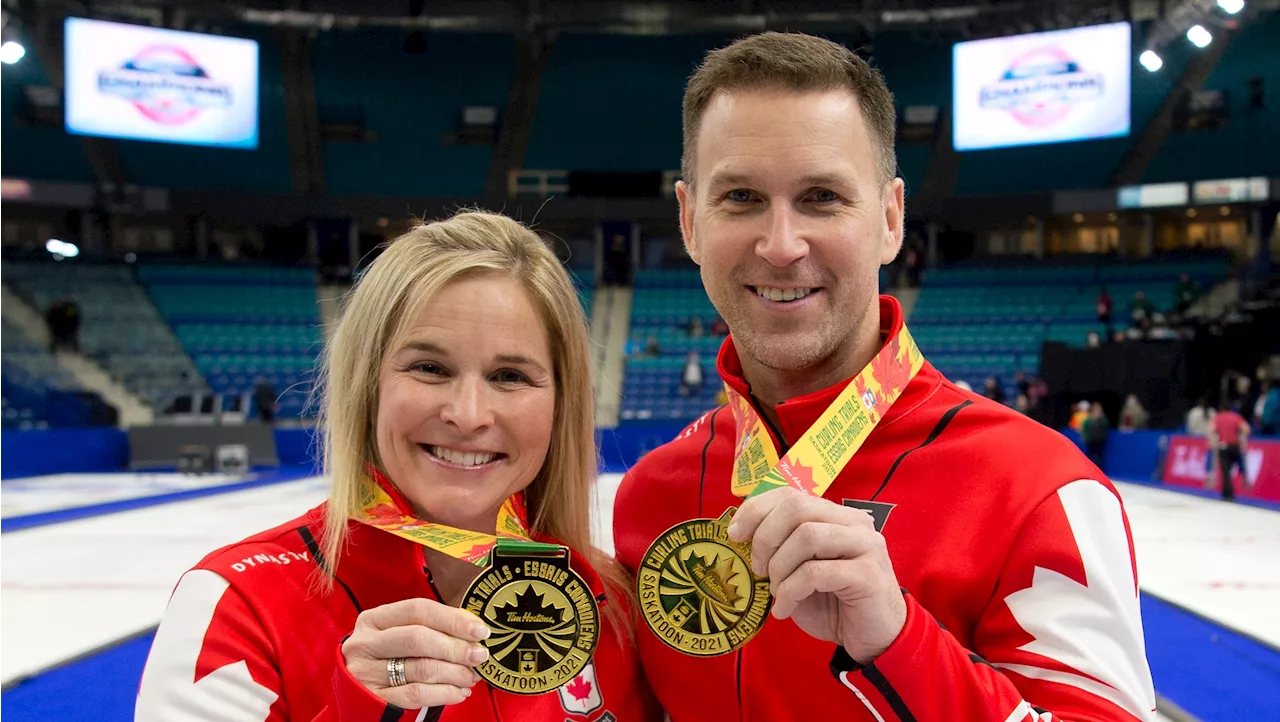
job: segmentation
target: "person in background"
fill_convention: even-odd
[[[998,381],[995,377],[987,377],[984,388],[984,396],[1000,404],[1004,404],[1006,398],[1004,390]]]
[[[1259,435],[1272,436],[1280,432],[1280,387],[1268,379],[1261,382],[1260,395],[1256,410],[1256,417],[1259,428]]]
[[[1146,428],[1149,415],[1135,394],[1129,394],[1121,411],[1119,430],[1124,431],[1132,431],[1137,429]]]
[[[1205,397],[1201,396],[1197,400],[1194,406],[1187,412],[1185,424],[1187,435],[1201,437],[1207,437],[1210,433],[1214,412]]]
[[[682,372],[680,395],[686,397],[696,397],[700,395],[703,382],[703,376],[699,354],[691,351],[686,358],[686,363]]]
[[[711,332],[713,336],[720,337],[728,336],[729,330],[725,320],[718,315],[713,323]]]
[[[1136,291],[1130,304],[1130,317],[1133,327],[1137,329],[1141,329],[1149,325],[1155,310],[1153,305],[1146,297],[1144,291]]]
[[[46,313],[45,318],[50,337],[50,352],[55,353],[64,348],[73,352],[80,352],[79,332],[81,320],[80,308],[73,297],[67,296],[56,300],[52,303]]]
[[[1077,404],[1068,424],[1069,428],[1078,431],[1082,431],[1085,419],[1089,416],[1090,410],[1090,405],[1088,401],[1082,400]]]
[[[1231,501],[1236,497],[1232,475],[1234,468],[1239,468],[1247,483],[1247,471],[1244,465],[1244,455],[1247,450],[1247,443],[1251,428],[1244,419],[1227,401],[1220,403],[1219,411],[1214,418],[1209,437],[1209,448],[1217,451],[1219,477],[1221,484],[1221,499]]]
[[[1030,390],[1030,382],[1023,371],[1020,370],[1015,373],[1015,384],[1018,394],[1028,396],[1028,400],[1029,402]]]
[[[264,424],[269,425],[273,424],[276,413],[278,409],[276,392],[268,383],[264,377],[258,377],[255,382],[255,387],[253,393],[254,402],[260,418]]]
[[[1112,334],[1112,322],[1113,302],[1105,286],[1101,287],[1095,305],[1097,320],[1105,327],[1105,336],[1109,338]]]
[[[1015,410],[1025,415],[1029,415],[1031,410],[1031,406],[1029,398],[1026,393],[1019,393],[1015,401]]]
[[[1100,468],[1103,468],[1110,425],[1100,402],[1093,402],[1088,415],[1082,422],[1081,435],[1086,447],[1087,454],[1091,461]]]
[[[657,357],[661,355],[661,352],[658,340],[655,335],[649,335],[646,340],[644,348],[644,355],[651,357]]]
[[[1196,285],[1190,278],[1188,273],[1182,272],[1180,276],[1179,280],[1175,286],[1174,292],[1175,310],[1179,315],[1184,314],[1189,310],[1194,303],[1198,295],[1198,290]]]
[[[231,721],[540,722],[565,720],[571,704],[592,704],[617,722],[654,722],[661,718],[637,657],[627,572],[591,543],[591,493],[597,473],[588,334],[577,292],[563,266],[535,232],[502,215],[465,212],[443,221],[421,225],[389,244],[356,283],[324,353],[322,426],[329,499],[301,516],[209,554],[179,579],[155,637],[140,683],[135,710],[136,722]],[[500,520],[512,535],[568,548],[567,562],[599,601],[598,641],[587,667],[555,691],[533,696],[509,693],[481,681],[474,669],[491,657],[517,653],[475,615],[458,606],[481,568],[466,559],[470,552],[417,542],[425,537],[492,544]],[[392,532],[416,529],[417,537]]]
[[[705,331],[702,319],[698,316],[693,316],[688,323],[687,330],[688,336],[693,339],[698,339],[702,337]]]

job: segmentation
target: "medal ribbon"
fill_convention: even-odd
[[[821,498],[924,364],[923,357],[905,324],[846,387],[802,437],[780,459],[763,420],[750,401],[726,384],[729,405],[734,415],[738,434],[731,488],[738,497],[750,497],[786,485]]]
[[[496,526],[497,534],[486,534],[421,520],[400,510],[388,492],[377,481],[363,485],[360,514],[356,519],[360,522],[480,567],[488,566],[494,547],[500,547],[504,553],[546,553],[559,551],[560,545],[538,543],[531,540],[523,520],[526,514],[522,494],[517,494],[507,499],[499,510]]]

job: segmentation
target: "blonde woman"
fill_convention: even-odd
[[[144,672],[136,710],[138,720],[557,720],[648,720],[656,713],[633,647],[624,572],[589,542],[589,493],[596,467],[587,335],[582,310],[568,275],[536,234],[504,216],[471,212],[416,228],[390,244],[356,284],[327,349],[323,376],[325,465],[333,483],[328,501],[299,518],[213,553],[182,577],[174,592]],[[482,681],[475,670],[489,657],[489,628],[459,604],[481,568],[444,548],[430,548],[396,533],[407,527],[446,528],[456,535],[494,535],[502,518],[527,530],[529,538],[568,547],[571,565],[596,597],[603,622],[591,662],[559,689],[536,695],[512,694]],[[373,526],[378,518],[399,519],[400,526]]]

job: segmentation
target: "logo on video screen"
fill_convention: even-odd
[[[132,102],[139,112],[154,122],[166,125],[182,125],[194,119],[204,110],[229,107],[233,101],[230,85],[213,80],[195,58],[182,48],[170,45],[155,45],[144,49],[117,69],[102,71],[98,78],[98,88],[104,93],[121,97]]]
[[[1087,72],[1063,50],[1057,47],[1046,47],[1026,53],[1015,60],[997,82],[982,86],[979,106],[985,109],[1007,110],[1014,119],[1028,127],[1043,127],[1055,124],[1067,116],[1076,103],[1100,98],[1105,90],[1101,73]]]

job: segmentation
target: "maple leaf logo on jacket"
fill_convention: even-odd
[[[585,700],[589,698],[594,688],[591,682],[579,676],[570,681],[566,686],[566,690],[577,700]]]
[[[557,690],[564,711],[579,715],[586,715],[595,711],[603,706],[603,699],[599,689],[594,669],[594,662],[589,662],[578,676]],[[607,714],[598,719],[606,719],[610,716]]]

